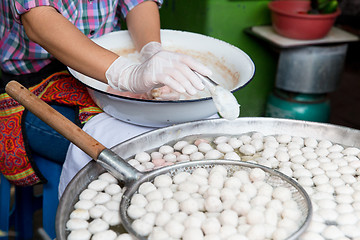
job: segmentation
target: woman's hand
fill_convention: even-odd
[[[193,58],[187,55],[163,50],[160,43],[154,42],[150,42],[141,49],[141,63],[136,63],[125,57],[118,57],[109,68],[106,73],[109,85],[116,89],[138,93],[147,92],[156,87],[165,85],[180,93],[187,93],[191,95],[195,95],[200,90],[204,89],[201,79],[193,72],[193,70],[205,75],[211,75],[211,70]]]

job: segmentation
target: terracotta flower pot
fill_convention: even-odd
[[[275,31],[279,34],[285,37],[302,40],[308,40],[319,39],[325,37],[330,30],[334,23],[336,19],[340,14],[340,9],[338,8],[335,13],[325,14],[309,14],[307,13],[310,8],[310,1],[298,0],[277,0],[269,3],[268,6],[272,13],[272,25]]]

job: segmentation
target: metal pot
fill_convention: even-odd
[[[306,137],[313,137],[320,140],[323,139],[347,146],[360,147],[360,130],[329,124],[311,122],[295,120],[270,118],[239,118],[233,121],[229,121],[224,119],[215,119],[190,122],[159,129],[143,134],[116,145],[111,149],[125,159],[129,158],[141,151],[149,151],[157,148],[166,143],[170,144],[184,138],[189,140],[197,138],[200,136],[209,136],[232,135],[236,136],[251,132],[259,132],[265,135],[290,134],[293,136]],[[66,240],[66,223],[73,209],[72,207],[78,200],[79,195],[87,186],[92,181],[105,171],[101,166],[95,163],[95,161],[91,161],[77,174],[69,184],[66,189],[60,200],[56,218],[56,235],[57,240]]]

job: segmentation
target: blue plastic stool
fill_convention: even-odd
[[[46,184],[43,184],[43,190],[41,196],[36,196],[34,193],[33,187],[25,187],[15,186],[15,203],[13,209],[10,209],[10,193],[11,185],[3,175],[1,175],[0,190],[0,231],[7,233],[10,226],[14,226],[16,234],[15,240],[31,240],[33,236],[33,215],[35,211],[42,208],[43,226],[42,226],[48,236],[52,239],[56,238],[55,227],[55,222],[58,203],[58,187],[62,166],[62,165],[48,160],[39,156],[34,156],[34,159],[41,172],[48,181]],[[6,237],[0,237],[0,240],[8,239],[7,235]]]

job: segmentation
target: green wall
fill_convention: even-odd
[[[235,93],[236,98],[241,106],[241,117],[250,117],[263,116],[265,111],[265,106],[267,98],[273,87],[276,71],[277,57],[273,51],[264,42],[245,33],[244,30],[252,26],[259,25],[267,25],[271,24],[270,13],[267,6],[269,1],[264,1],[250,0],[246,1],[236,0],[166,0],[160,10],[162,28],[188,31],[199,33],[220,39],[240,48],[252,58],[256,68],[253,80],[245,87]]]

